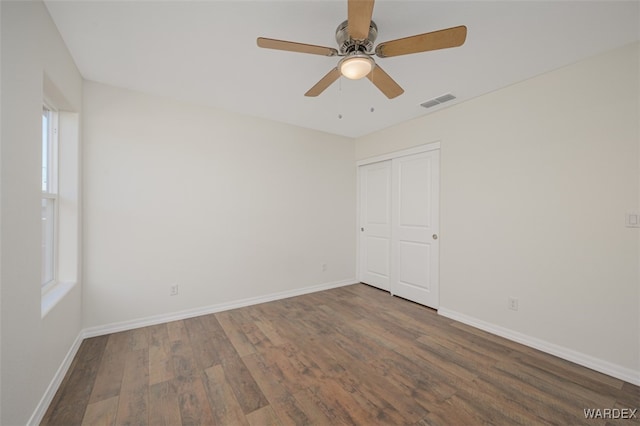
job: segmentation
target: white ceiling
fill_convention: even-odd
[[[338,63],[335,58],[257,48],[255,39],[259,36],[336,47],[335,29],[347,16],[347,0],[290,1],[73,1],[47,0],[46,4],[82,75],[86,79],[166,97],[224,109],[351,137],[357,137],[480,95],[602,52],[640,39],[640,2],[606,1],[421,1],[377,0],[372,17],[379,29],[377,43],[459,25],[467,25],[467,40],[463,47],[376,60],[405,90],[404,94],[390,101],[366,79],[353,81],[341,78],[317,98],[306,98],[303,94]],[[455,101],[427,110],[419,106],[421,102],[449,92],[458,97]]]

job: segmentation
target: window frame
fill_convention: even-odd
[[[43,294],[52,289],[58,283],[58,245],[59,199],[58,174],[59,170],[58,147],[58,139],[59,119],[57,109],[52,106],[53,105],[44,98],[42,108],[42,116],[44,120],[45,113],[48,113],[47,128],[47,159],[46,167],[47,173],[46,190],[44,186],[45,151],[44,153],[45,143],[44,139],[45,133],[44,122],[42,128],[43,131],[41,145],[41,206],[42,210],[45,202],[52,203],[52,213],[51,224],[46,227],[42,225],[41,236],[42,254],[43,258],[41,264],[41,290]],[[45,266],[45,245],[49,245],[50,257]],[[45,281],[45,269],[47,269],[46,276],[51,278]],[[45,242],[45,237],[49,240]]]

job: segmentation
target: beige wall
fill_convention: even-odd
[[[21,2],[1,1],[0,5],[1,13],[1,106],[2,116],[1,139],[0,190],[1,298],[1,382],[0,386],[2,413],[0,424],[5,425],[27,424],[81,330],[81,286],[77,284],[45,317],[41,317],[40,236],[41,119],[45,77],[54,101],[69,110],[80,112],[82,99],[82,79],[44,5],[40,2],[28,1]]]
[[[355,177],[353,141],[345,138],[218,110],[183,104],[86,81],[84,91],[84,161],[85,273],[84,312],[85,326],[94,327],[221,304],[347,280],[355,282]],[[169,287],[176,282],[179,286],[179,296],[169,296]]]
[[[441,308],[603,361],[640,376],[639,229],[625,228],[625,212],[639,208],[639,93],[638,44],[621,48],[356,140],[357,160],[438,140],[441,144]],[[507,310],[507,297],[519,297],[519,312]]]

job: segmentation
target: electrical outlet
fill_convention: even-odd
[[[635,228],[639,228],[640,226],[640,212],[635,211],[635,212],[631,211],[626,213],[625,221],[626,227]]]
[[[508,307],[509,309],[514,311],[518,311],[518,299],[513,297],[509,297],[508,300]]]
[[[326,272],[328,267],[326,263],[323,263],[321,266],[322,272]]]
[[[170,286],[170,290],[169,295],[172,296],[178,295],[179,291],[179,287],[178,284],[174,284]]]

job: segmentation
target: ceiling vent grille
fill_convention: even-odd
[[[426,108],[430,108],[455,99],[457,97],[451,94],[452,93],[448,93],[435,98],[433,98],[420,104],[422,107]]]

